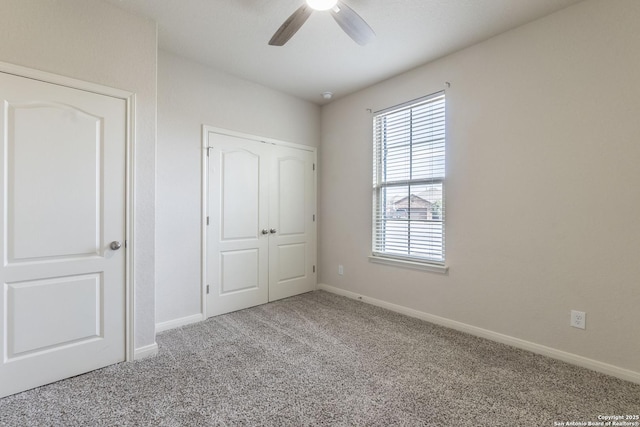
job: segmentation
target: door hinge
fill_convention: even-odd
[[[316,266],[314,265],[313,265],[313,272],[314,274],[316,270]]]
[[[316,215],[314,213],[312,217],[314,218],[312,218],[314,223],[316,219]]]
[[[127,246],[127,240],[125,240],[124,243],[124,247],[126,250]]]
[[[207,157],[211,156],[210,155],[210,151],[213,147],[212,146],[208,146],[206,147]]]
[[[206,218],[206,225],[208,226],[210,222],[210,219],[208,215]]]
[[[314,162],[313,165],[313,171],[315,171],[316,166]]]
[[[206,294],[209,294],[210,292],[210,287],[207,283],[206,290]]]

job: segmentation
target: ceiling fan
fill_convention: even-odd
[[[269,42],[269,45],[276,46],[282,46],[297,32],[315,10],[320,11],[329,11],[340,27],[357,43],[361,45],[365,45],[374,39],[375,33],[367,23],[352,9],[346,5],[343,1],[337,0],[306,0],[306,4],[304,4],[295,11],[280,27],[275,33]]]

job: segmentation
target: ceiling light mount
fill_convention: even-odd
[[[333,97],[333,93],[329,91],[326,91],[321,94],[323,98],[323,99],[328,100],[332,98]]]
[[[337,0],[306,0],[307,4],[313,9],[315,10],[322,11],[331,9],[335,7],[337,3]]]

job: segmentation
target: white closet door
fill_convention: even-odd
[[[316,286],[315,261],[316,257],[315,196],[315,155],[313,151],[266,143],[252,139],[207,131],[206,140],[209,147],[208,176],[208,205],[209,225],[207,229],[207,282],[209,289],[207,300],[207,317],[230,312],[313,290]]]
[[[125,251],[115,246],[124,245],[125,231],[125,184],[126,104],[123,100],[11,75],[0,73],[0,170],[1,237],[0,296],[0,397],[125,360]]]
[[[209,291],[207,302],[207,316],[213,316],[261,304],[268,302],[268,280],[269,220],[268,216],[269,192],[269,146],[246,139],[212,133],[209,137],[209,144],[212,148],[209,155],[209,206],[210,224],[208,228],[208,253],[207,268]]]
[[[316,229],[314,220],[315,210],[315,157],[314,152],[282,146],[273,146],[272,153],[270,185],[270,212],[269,219],[271,229],[276,231],[270,236],[269,265],[269,300],[272,301],[314,290],[316,285],[314,266],[316,257]]]

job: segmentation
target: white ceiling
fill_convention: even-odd
[[[128,11],[150,18],[158,23],[160,48],[234,75],[319,104],[327,102],[320,95],[328,90],[335,94],[334,99],[355,91],[566,7],[582,0],[342,0],[368,22],[377,34],[375,41],[364,47],[353,42],[341,29],[328,12],[315,12],[287,44],[281,47],[268,46],[267,42],[283,22],[302,4],[305,0],[104,0]]]

